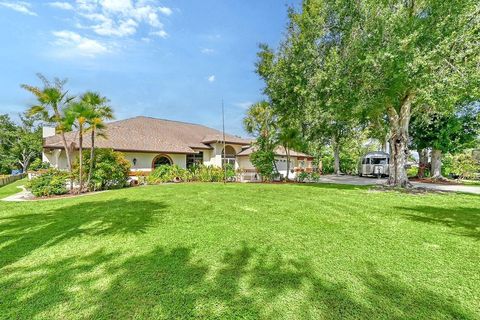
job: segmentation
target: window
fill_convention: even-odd
[[[203,164],[203,152],[199,152],[198,154],[188,154],[186,160],[187,169],[197,165]]]
[[[386,158],[372,158],[371,161],[372,159],[372,164],[377,165],[381,164],[382,165],[386,164],[388,163]]]
[[[224,150],[222,152],[222,163],[223,165],[228,164],[235,166],[236,153],[234,148],[230,146],[226,146]]]
[[[152,165],[153,169],[155,169],[160,166],[163,165],[172,165],[172,162],[170,158],[164,155],[159,155],[153,160]]]

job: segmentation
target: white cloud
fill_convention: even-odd
[[[33,16],[37,16],[38,15],[29,8],[31,8],[31,4],[27,2],[23,1],[18,1],[10,2],[0,1],[0,6],[2,6],[21,13],[24,14]]]
[[[167,32],[163,30],[158,30],[160,31],[155,31],[150,33],[150,35],[154,35],[165,39],[166,38],[168,37],[168,33]]]
[[[216,79],[215,75],[212,75],[208,77],[207,80],[212,83],[212,81],[213,83]]]
[[[215,53],[215,50],[210,48],[201,48],[201,53],[208,55]]]
[[[101,5],[104,9],[109,10],[115,12],[125,12],[132,9],[132,2],[129,0],[103,0],[102,2],[101,0]]]
[[[250,101],[246,101],[244,102],[239,102],[232,104],[235,106],[242,109],[247,109],[254,103]]]
[[[106,53],[110,50],[106,47],[107,46],[96,40],[84,37],[76,33],[71,31],[64,30],[62,31],[55,31],[51,33],[56,37],[56,41],[54,43],[60,50],[61,55],[66,56],[76,56],[78,55],[88,57],[94,57],[100,54]]]
[[[65,10],[74,10],[74,6],[67,2],[51,2],[47,4],[54,8]]]
[[[90,28],[96,33],[103,36],[116,36],[120,37],[129,36],[135,34],[137,29],[138,23],[132,19],[124,20],[120,21],[117,23],[110,19],[105,17],[100,23],[95,25]]]
[[[56,31],[52,33],[56,39],[52,42],[57,48],[58,54],[64,57],[69,56],[78,56],[93,57],[114,51],[113,49],[121,47],[120,40],[112,40],[113,37],[118,38],[131,37],[142,31],[139,37],[139,41],[150,42],[154,37],[167,38],[168,34],[159,18],[163,15],[171,15],[173,11],[167,7],[159,6],[159,0],[76,0],[71,2],[51,0],[48,5],[55,8],[69,10],[74,14],[76,31]],[[94,32],[97,36],[87,35],[88,31]]]
[[[165,38],[167,34],[161,21],[158,14],[171,15],[173,11],[167,7],[153,5],[158,1],[139,0],[135,1],[129,0],[105,0],[101,1],[89,0],[76,0],[76,12],[79,17],[84,20],[81,25],[92,30],[96,33],[103,36],[113,36],[122,37],[131,36],[137,33],[139,26],[143,24],[151,28],[150,33]]]
[[[78,9],[84,11],[94,11],[97,5],[96,1],[88,0],[76,0],[76,4]]]
[[[170,8],[166,7],[158,7],[158,11],[165,15],[169,16],[171,15],[173,11]]]

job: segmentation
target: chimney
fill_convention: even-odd
[[[56,131],[55,127],[43,127],[42,130],[42,137],[45,138],[49,137],[54,136],[56,135]]]

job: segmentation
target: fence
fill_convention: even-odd
[[[23,178],[27,175],[25,174],[21,174],[17,175],[13,175],[1,177],[0,175],[0,187],[1,187],[14,182]]]

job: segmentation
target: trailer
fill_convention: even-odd
[[[358,174],[360,177],[365,176],[370,176],[385,177],[389,175],[389,170],[390,154],[380,151],[376,152],[370,152],[366,154],[360,159],[358,167]]]

